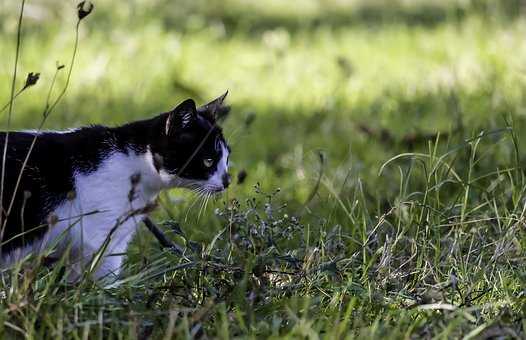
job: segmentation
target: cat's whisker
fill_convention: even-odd
[[[199,211],[198,210],[197,222],[199,222],[203,211],[205,201],[205,197],[203,195],[203,199],[202,199]]]
[[[187,221],[189,213],[190,213],[190,209],[194,207],[197,202],[200,202],[199,207],[197,218],[198,222],[201,218],[201,216],[206,209],[208,202],[209,199],[212,193],[210,191],[207,187],[203,187],[203,186],[197,183],[194,183],[192,189],[197,195],[191,206],[189,207],[185,217],[185,222]]]
[[[208,193],[205,200],[204,210],[206,213],[206,210],[211,194],[212,193]]]
[[[195,205],[198,201],[200,197],[199,195],[193,199],[186,212],[184,220],[185,224],[187,222],[189,213],[190,211]]]
[[[209,193],[206,201],[205,208],[205,212],[206,210],[211,197],[213,196],[212,193]]]
[[[207,190],[204,188],[202,188],[202,192],[200,196],[201,200],[200,208],[198,212],[198,216],[197,221],[199,221],[204,208],[204,207],[206,200]]]
[[[204,212],[206,211],[208,203],[210,198],[213,194],[213,193],[208,190],[207,190],[204,198],[204,202],[201,212],[200,210],[200,215]]]

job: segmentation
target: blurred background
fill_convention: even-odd
[[[233,152],[230,157],[234,182],[226,193],[207,203],[192,194],[178,189],[163,194],[155,220],[176,241],[204,261],[202,266],[186,267],[186,259],[161,251],[145,227],[130,248],[121,290],[89,284],[72,290],[57,283],[57,270],[32,284],[30,278],[11,287],[2,275],[0,331],[11,327],[18,337],[82,337],[97,331],[97,337],[147,338],[146,331],[162,334],[175,326],[185,336],[225,337],[243,335],[300,338],[342,338],[344,334],[358,338],[519,338],[524,334],[526,269],[524,139],[519,138],[526,127],[526,0],[94,0],[95,10],[80,23],[78,51],[68,90],[45,122],[44,129],[58,129],[90,124],[116,125],[166,112],[189,96],[201,105],[229,90],[230,115],[222,123]],[[22,93],[14,103],[12,127],[16,129],[35,129],[41,121],[50,87],[55,82],[50,98],[56,98],[65,84],[74,44],[78,0],[29,0],[25,6],[16,90],[22,88],[28,72],[40,72],[39,82]],[[0,0],[0,109],[9,101],[21,0]],[[5,129],[6,110],[0,113],[0,130]],[[15,277],[32,278],[32,269]]]
[[[46,122],[45,128],[56,129],[88,124],[114,125],[151,116],[170,109],[189,96],[201,104],[228,90],[232,111],[223,126],[233,150],[232,161],[233,174],[246,173],[246,180],[232,187],[226,197],[244,197],[259,182],[268,192],[281,187],[281,196],[293,208],[306,208],[313,213],[332,209],[335,195],[351,207],[357,188],[377,212],[383,212],[388,201],[399,194],[399,170],[395,167],[378,176],[382,163],[401,152],[426,151],[437,138],[447,147],[475,135],[482,130],[489,131],[507,126],[511,122],[520,127],[525,121],[524,91],[526,87],[526,21],[526,0],[258,0],[146,0],[120,1],[94,0],[95,10],[81,23],[79,48],[70,84],[65,96]],[[27,2],[23,24],[22,45],[17,88],[22,87],[27,72],[41,72],[40,81],[15,101],[13,124],[16,128],[37,128],[57,63],[69,65],[75,36],[76,1],[41,0]],[[19,1],[0,1],[0,101],[8,102],[14,57]],[[514,157],[510,144],[494,143],[498,136],[491,143],[490,157],[482,158],[478,164],[505,165]],[[66,70],[59,72],[54,97],[65,81]],[[180,199],[177,193],[169,196],[167,203]],[[316,186],[319,193],[311,198]]]

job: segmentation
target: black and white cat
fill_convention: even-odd
[[[197,109],[193,100],[188,99],[172,110],[147,120],[138,121],[117,127],[93,126],[58,132],[9,132],[2,203],[3,208],[1,238],[2,268],[29,254],[42,252],[46,247],[55,246],[57,256],[69,248],[69,255],[73,260],[73,276],[79,275],[84,265],[105,245],[104,257],[94,273],[95,278],[111,277],[119,274],[123,260],[123,254],[143,218],[147,215],[161,190],[169,188],[180,187],[207,193],[219,193],[229,186],[228,166],[230,150],[215,119],[215,111],[222,108],[225,95]],[[14,200],[12,198],[24,160],[35,137],[35,143],[21,177]],[[0,133],[0,151],[4,148],[6,133]]]

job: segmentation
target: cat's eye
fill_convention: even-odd
[[[203,161],[204,166],[208,168],[212,166],[213,164],[213,159],[209,158],[205,159]]]

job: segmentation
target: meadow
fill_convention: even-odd
[[[21,1],[0,1],[0,108],[9,103],[19,26],[21,34],[15,89],[23,88],[28,72],[40,73],[37,83],[24,90],[13,103],[11,129],[58,129],[90,124],[115,125],[165,112],[187,97],[202,104],[228,90],[231,111],[222,124],[233,151],[230,159],[234,183],[224,195],[205,201],[181,189],[164,193],[152,218],[185,252],[183,257],[162,248],[144,227],[129,249],[125,272],[118,284],[105,285],[87,279],[75,286],[66,282],[63,265],[47,268],[36,256],[3,273],[0,284],[0,333],[2,338],[107,339],[188,338],[357,338],[361,339],[526,338],[526,180],[524,169],[526,140],[521,136],[526,124],[526,4],[519,0],[374,0],[263,0],[93,1],[95,10],[80,21],[76,50],[77,1],[39,0],[25,3],[21,27],[19,21]],[[50,112],[45,100],[61,98]],[[0,117],[4,130],[9,110],[4,109]]]

